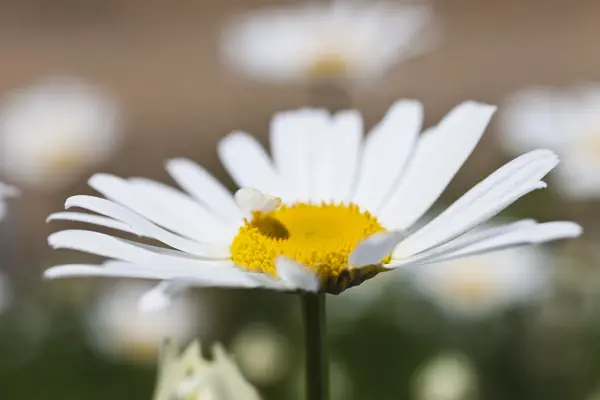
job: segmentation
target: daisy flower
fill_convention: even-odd
[[[197,330],[201,326],[210,325],[210,321],[202,317],[202,309],[196,303],[185,297],[180,297],[167,309],[151,314],[142,312],[138,307],[138,301],[140,296],[149,289],[147,284],[140,282],[123,282],[103,292],[87,311],[85,318],[86,336],[91,346],[102,355],[115,359],[119,359],[137,363],[155,363],[157,351],[166,336],[178,342],[188,341],[197,334]]]
[[[151,245],[88,230],[63,230],[48,236],[49,244],[58,249],[73,249],[109,258],[103,265],[80,264],[57,266],[44,272],[47,278],[82,277],[128,277],[160,280],[159,284],[142,298],[141,305],[148,309],[164,307],[172,296],[189,286],[264,288],[282,291],[325,292],[336,294],[388,271],[410,266],[440,262],[508,247],[578,236],[582,229],[573,222],[538,223],[528,219],[464,235],[528,193],[546,186],[540,179],[559,163],[554,152],[539,149],[518,157],[487,177],[419,230],[411,228],[436,201],[478,143],[496,107],[469,101],[457,106],[435,126],[421,134],[422,104],[413,100],[398,101],[364,139],[360,113],[346,110],[332,115],[323,110],[306,109],[280,113],[273,118],[270,131],[272,158],[250,134],[235,131],[220,142],[217,150],[226,169],[241,188],[234,196],[202,167],[186,159],[169,160],[165,168],[185,192],[145,178],[124,179],[105,174],[92,175],[88,183],[104,197],[78,195],[67,199],[66,208],[84,208],[96,214],[68,211],[49,215],[49,220],[73,220],[98,225],[162,242],[164,246]]]
[[[517,93],[510,98],[506,110],[502,116],[502,143],[508,151],[516,153],[542,146],[556,151],[564,162],[554,176],[558,187],[566,197],[578,199],[600,198],[600,86],[589,86],[564,90],[545,88],[534,88]]]
[[[176,345],[169,341],[164,346],[160,360],[158,381],[153,400],[160,400],[260,400],[258,393],[250,384],[245,381],[239,370],[220,345],[213,346],[213,361],[208,361],[202,357],[200,346],[198,342],[193,342],[180,354]]]
[[[361,80],[380,76],[399,61],[426,51],[433,44],[430,23],[432,11],[424,5],[411,6],[388,2],[363,2],[333,1],[325,3],[316,2],[287,5],[248,13],[232,22],[225,30],[222,40],[222,57],[232,68],[259,80],[278,82],[301,81],[316,79],[338,79]]]
[[[482,317],[516,304],[526,303],[542,294],[550,279],[550,271],[547,257],[537,249],[531,248],[511,249],[496,253],[483,254],[424,266],[411,270],[411,277],[415,287],[420,293],[429,298],[440,308],[452,316],[470,318]]]
[[[119,138],[117,108],[112,98],[100,88],[87,85],[75,80],[62,78],[43,81],[33,86],[14,91],[5,97],[0,107],[0,167],[7,177],[20,185],[49,190],[59,188],[72,182],[88,169],[98,165],[107,159],[115,150]]]

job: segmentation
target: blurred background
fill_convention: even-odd
[[[566,160],[549,178],[550,188],[515,203],[499,220],[528,217],[540,220],[571,219],[582,224],[586,232],[581,239],[485,256],[415,274],[398,272],[327,299],[333,400],[369,399],[484,400],[520,399],[571,400],[600,398],[600,252],[595,244],[600,236],[600,99],[599,2],[592,0],[439,0],[428,3],[412,2],[410,6],[428,6],[432,15],[418,35],[435,32],[435,40],[417,55],[399,59],[377,78],[359,82],[300,79],[273,82],[240,73],[222,53],[223,31],[233,19],[255,10],[294,4],[285,1],[235,0],[185,2],[70,0],[44,1],[5,1],[0,8],[0,92],[4,109],[18,110],[27,96],[66,96],[60,105],[34,107],[36,125],[6,121],[0,134],[3,170],[0,180],[22,189],[21,197],[9,200],[0,231],[0,399],[151,399],[155,381],[157,346],[166,334],[184,343],[198,336],[206,345],[220,341],[233,353],[247,379],[259,388],[265,399],[300,399],[302,395],[303,354],[299,302],[293,295],[256,291],[205,289],[191,292],[164,314],[149,317],[136,312],[136,298],[148,287],[145,282],[86,279],[44,282],[41,271],[57,263],[97,261],[83,254],[50,250],[45,238],[57,229],[81,225],[64,222],[45,223],[48,214],[63,210],[66,197],[94,193],[85,183],[92,172],[107,172],[126,177],[141,176],[172,184],[163,167],[165,159],[186,156],[202,164],[233,190],[234,186],[217,159],[217,141],[235,128],[249,131],[266,144],[270,117],[278,111],[305,106],[353,107],[362,112],[367,130],[380,120],[395,99],[414,98],[424,102],[426,126],[434,124],[457,103],[470,99],[501,105],[484,139],[438,203],[440,209],[512,157],[533,147],[551,147]],[[88,124],[87,137],[52,137],[49,120],[59,115],[59,126],[79,132]],[[49,162],[41,166],[26,160],[33,154]],[[48,78],[53,85],[72,84],[71,90],[48,86]],[[85,116],[72,122],[74,108]],[[97,117],[108,123],[98,130]],[[74,143],[73,152],[59,152]]]

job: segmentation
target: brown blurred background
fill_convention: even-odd
[[[0,7],[0,94],[31,83],[41,76],[76,75],[112,90],[122,105],[125,118],[126,144],[103,170],[125,176],[144,176],[168,182],[162,163],[169,157],[186,156],[198,161],[225,181],[230,183],[217,159],[215,148],[217,140],[234,129],[243,129],[266,141],[270,116],[276,111],[311,104],[311,89],[301,85],[267,85],[253,82],[228,70],[218,58],[218,37],[223,24],[237,12],[282,2],[252,0],[192,1],[168,2],[132,0],[59,0],[53,1],[4,1]],[[432,124],[457,103],[467,98],[500,104],[510,92],[526,86],[545,85],[561,86],[600,80],[600,2],[596,0],[438,0],[433,2],[442,37],[436,50],[398,66],[376,86],[356,86],[349,89],[352,106],[361,110],[369,127],[379,119],[394,100],[405,97],[421,99],[425,105],[427,124]],[[34,386],[42,373],[57,383],[46,399],[146,399],[153,385],[153,370],[135,370],[86,360],[93,365],[76,375],[67,367],[53,376],[49,372],[64,353],[48,351],[44,360],[27,369],[11,370],[2,377],[12,391],[0,396],[2,400],[37,398],[16,383],[27,381]],[[90,192],[83,181],[54,195],[26,196],[11,205],[14,214],[1,229],[5,247],[13,248],[3,266],[23,286],[40,286],[40,271],[66,257],[53,254],[46,244],[46,236],[57,228],[43,223],[48,214],[61,209],[65,198],[74,193]],[[495,150],[493,134],[485,137],[481,146],[491,151],[477,151],[468,162],[470,168],[460,173],[457,188],[465,188],[498,166],[503,156]],[[532,390],[510,374],[510,365],[501,365],[502,374],[509,374],[505,390],[492,385],[498,396],[486,395],[483,399],[501,398],[545,399],[548,392]],[[555,399],[578,400],[571,394],[589,392],[593,386],[598,364],[590,363],[574,386],[581,390],[566,390]],[[59,347],[79,336],[68,329],[68,335],[55,337],[43,346],[60,348],[70,355],[84,353],[83,346]],[[83,382],[72,390],[61,392],[59,382],[79,380]],[[562,209],[543,216],[566,217]],[[79,287],[87,288],[94,284],[80,281]],[[390,338],[387,330],[377,338]],[[390,380],[394,374],[384,374],[383,379]],[[143,394],[131,388],[145,387]],[[272,399],[283,398],[275,390]],[[82,383],[91,376],[94,383]],[[362,391],[356,398],[367,399]],[[405,369],[415,368],[416,361]]]

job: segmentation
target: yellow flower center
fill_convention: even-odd
[[[46,166],[49,170],[61,173],[68,172],[74,170],[78,168],[83,164],[84,160],[81,152],[75,150],[71,151],[65,150],[63,151],[54,153],[47,156],[46,161]]]
[[[310,64],[308,70],[309,77],[318,78],[328,78],[342,76],[348,73],[349,65],[347,58],[340,54],[331,52],[323,54],[313,60]]]
[[[251,220],[246,220],[231,244],[232,260],[238,265],[254,271],[276,275],[275,260],[277,256],[283,255],[311,268],[323,279],[335,278],[348,268],[348,257],[360,241],[377,232],[385,231],[376,218],[368,212],[361,212],[356,204],[318,204],[297,203],[292,205],[284,205],[268,213],[254,212]]]

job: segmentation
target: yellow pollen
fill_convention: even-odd
[[[276,210],[267,213],[255,212],[251,220],[246,220],[231,244],[232,260],[238,265],[254,271],[277,275],[274,263],[277,256],[284,255],[302,264],[314,269],[321,278],[325,279],[338,277],[348,266],[348,256],[360,241],[377,232],[385,231],[374,216],[367,212],[361,212],[356,204],[317,204],[298,203],[291,205],[284,205]]]

